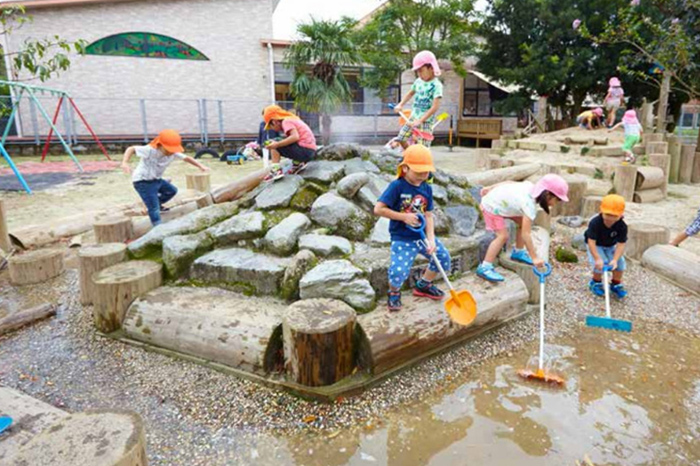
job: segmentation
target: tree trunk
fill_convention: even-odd
[[[581,214],[583,199],[586,194],[588,184],[587,181],[587,177],[574,175],[563,175],[569,186],[568,194],[569,202],[560,202],[551,209],[551,217],[564,216],[577,216]]]
[[[98,243],[124,243],[133,238],[133,228],[131,218],[127,217],[112,217],[96,222],[93,226],[95,237],[95,241]]]
[[[700,152],[695,152],[694,159],[693,167],[691,177],[691,183],[700,183]]]
[[[668,182],[668,176],[670,169],[670,154],[658,154],[650,154],[648,157],[650,166],[655,167],[661,168],[663,172],[664,183],[659,187],[662,191],[665,199],[667,194]]]
[[[162,265],[151,261],[131,261],[114,265],[99,272],[93,276],[94,290],[94,302],[93,317],[96,328],[103,333],[110,333],[120,329],[128,308],[135,299],[160,286],[162,282]]]
[[[647,142],[646,147],[646,154],[664,154],[668,153],[668,143],[661,141],[663,142]]]
[[[666,132],[666,116],[668,108],[668,102],[670,90],[671,79],[671,75],[670,71],[664,71],[659,100],[657,119],[657,123],[655,132],[665,134]]]
[[[663,190],[659,188],[655,188],[647,190],[641,191],[636,191],[633,196],[633,202],[638,203],[652,203],[659,202],[665,199],[665,196]]]
[[[669,280],[686,289],[697,293],[700,289],[700,267],[696,264],[700,263],[700,257],[690,251],[669,245],[655,245],[646,250],[642,257],[642,264],[647,268],[659,274]]]
[[[44,249],[27,252],[23,254],[13,256],[9,261],[9,271],[11,283],[15,285],[22,285],[40,283],[60,275],[64,271],[63,251],[52,249]]]
[[[674,184],[678,182],[680,165],[681,147],[681,141],[679,137],[674,135],[668,136],[668,152],[671,158],[669,172],[669,182]]]
[[[332,119],[331,115],[327,114],[321,114],[321,122],[322,142],[324,146],[330,144],[331,132],[332,123]]]
[[[35,321],[49,317],[56,314],[56,306],[49,303],[45,303],[39,306],[14,313],[4,318],[0,319],[0,336],[20,328]]]
[[[541,168],[540,164],[523,164],[510,167],[466,174],[467,180],[473,185],[485,186],[490,186],[503,181],[520,181],[537,173]]]
[[[295,302],[288,309],[283,321],[283,335],[286,370],[291,380],[304,386],[322,386],[334,384],[351,374],[356,365],[353,356],[353,343],[356,314],[353,309],[341,301],[328,299],[309,299]]]
[[[640,166],[637,170],[637,176],[635,190],[637,191],[661,187],[665,182],[665,175],[662,168],[654,166]]]
[[[92,280],[94,274],[108,267],[123,262],[126,258],[126,245],[122,243],[107,243],[87,246],[83,248],[78,252],[80,277],[80,302],[84,305],[91,305],[94,301],[94,284]]]
[[[588,220],[589,219],[600,212],[600,207],[602,200],[602,196],[586,196],[583,200],[581,215],[584,219]]]
[[[4,201],[0,198],[0,248],[8,254],[12,249],[12,245],[10,241],[6,219],[6,211],[4,205]]]
[[[213,200],[216,204],[232,201],[238,199],[244,195],[257,187],[268,173],[268,169],[261,169],[242,178],[234,181],[224,186],[212,190],[211,193]]]
[[[679,173],[679,183],[686,184],[691,183],[692,178],[692,174],[695,163],[695,152],[696,146],[692,145],[687,145],[683,144],[681,150],[681,155]]]
[[[619,165],[615,167],[614,180],[614,189],[616,193],[624,198],[628,202],[632,202],[634,194],[637,175],[637,167],[633,165]]]
[[[547,105],[548,107],[547,100],[548,100],[547,96],[540,96],[538,100],[538,109],[536,117],[537,125],[537,133],[541,133],[546,132],[547,112]]]
[[[643,131],[646,139],[653,131],[653,107],[644,97],[644,102],[641,109],[641,116],[640,121],[642,125]]]
[[[662,226],[645,223],[630,223],[628,226],[628,241],[625,250],[625,256],[638,260],[640,260],[647,249],[657,244],[667,244],[670,238],[670,233],[668,229]]]
[[[191,189],[205,193],[211,192],[211,176],[209,172],[197,172],[195,173],[190,173],[186,174],[186,185],[188,189]]]

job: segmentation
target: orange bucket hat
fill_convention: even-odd
[[[180,153],[184,151],[180,134],[176,130],[170,129],[165,129],[160,132],[158,136],[148,144],[152,147],[157,148],[159,144],[163,146],[166,150],[172,153]]]
[[[298,119],[298,116],[276,105],[271,105],[264,108],[263,114],[263,118],[266,124],[265,129],[269,128],[271,120],[281,120],[285,119],[290,118]]]
[[[402,167],[405,166],[417,172],[434,172],[435,169],[431,152],[427,147],[421,144],[416,144],[408,147],[403,153],[403,161],[398,165],[397,172],[397,177],[401,177],[403,174]]]
[[[624,212],[625,208],[625,201],[623,197],[619,195],[612,194],[606,196],[602,199],[600,209],[601,213],[613,215],[618,216],[622,216]]]

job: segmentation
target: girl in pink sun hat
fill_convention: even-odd
[[[618,127],[623,126],[625,138],[624,143],[622,148],[625,154],[625,161],[629,163],[634,163],[636,158],[633,152],[633,147],[640,142],[643,132],[642,127],[637,117],[635,110],[631,109],[625,112],[621,122],[609,129],[609,132],[616,130]]]
[[[617,112],[620,107],[624,106],[624,90],[622,89],[620,80],[616,77],[612,77],[609,81],[609,88],[604,100],[605,108],[608,113],[607,117],[606,126],[610,128],[614,124]]]
[[[417,53],[413,59],[412,68],[418,75],[411,88],[398,105],[394,107],[394,112],[401,113],[404,105],[415,96],[410,120],[405,123],[392,143],[399,144],[405,150],[408,146],[408,142],[413,133],[413,127],[420,131],[432,134],[436,113],[439,108],[443,92],[443,85],[437,77],[441,75],[441,71],[435,55],[430,51],[425,50]],[[417,142],[429,147],[432,141],[419,137]]]

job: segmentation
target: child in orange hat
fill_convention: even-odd
[[[142,199],[147,208],[149,217],[154,227],[161,223],[160,212],[166,210],[162,206],[177,194],[177,188],[169,182],[162,178],[166,169],[174,159],[180,159],[198,168],[202,171],[206,171],[210,169],[191,157],[184,155],[181,141],[181,137],[177,131],[171,129],[167,129],[160,132],[156,138],[147,145],[143,146],[132,146],[126,149],[122,162],[121,167],[126,174],[132,173],[132,181],[135,189]],[[129,160],[135,154],[141,159],[133,174],[129,165]]]
[[[612,282],[610,290],[614,295],[621,299],[627,296],[627,292],[622,284],[623,273],[626,267],[624,253],[628,232],[628,228],[623,219],[625,207],[625,199],[619,195],[607,195],[601,200],[600,214],[592,218],[585,233],[589,261],[593,269],[593,277],[589,284],[590,291],[597,296],[605,296],[605,291],[602,284],[602,276],[604,264],[612,267]]]
[[[450,271],[451,261],[449,253],[440,241],[435,237],[433,212],[433,197],[432,188],[427,180],[431,172],[435,171],[430,150],[421,144],[416,144],[408,147],[403,154],[403,159],[398,168],[398,178],[390,184],[381,196],[374,208],[375,215],[390,219],[391,251],[391,262],[388,273],[390,289],[388,295],[388,307],[391,312],[402,309],[400,288],[409,276],[415,258],[418,252],[430,260],[429,266],[417,282],[413,292],[414,296],[425,297],[436,300],[441,300],[445,293],[432,283],[439,271],[431,256],[434,251],[444,270]],[[420,224],[419,214],[425,217],[425,234],[428,240],[426,245],[419,233],[410,229],[409,226],[417,228]]]
[[[276,180],[286,175],[279,164],[282,156],[293,160],[292,168],[286,173],[291,174],[297,174],[304,169],[307,163],[315,157],[317,147],[315,137],[310,127],[297,116],[276,105],[272,105],[265,108],[263,112],[263,117],[266,125],[264,129],[271,129],[284,136],[284,139],[265,144],[270,151],[272,162],[270,169],[270,173],[266,176],[265,181]]]

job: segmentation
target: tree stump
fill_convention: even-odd
[[[659,202],[665,199],[666,196],[662,189],[658,188],[651,189],[640,191],[636,191],[633,196],[633,202],[638,203],[652,203]]]
[[[668,152],[670,156],[670,165],[668,177],[670,183],[678,183],[679,171],[680,167],[681,147],[681,141],[679,137],[674,135],[668,136]]]
[[[551,216],[542,209],[538,208],[535,220],[534,225],[541,227],[548,232],[552,231],[551,230]]]
[[[127,217],[112,217],[95,222],[93,225],[95,236],[96,243],[124,243],[133,237],[133,228],[131,218]]]
[[[214,202],[212,196],[209,192],[205,193],[202,193],[202,195],[196,198],[196,204],[198,209],[202,209],[203,208],[214,204]]]
[[[664,133],[648,133],[648,135],[646,131],[644,133],[644,138],[646,143],[657,142],[664,142],[665,137]]]
[[[136,298],[160,286],[162,282],[162,265],[151,261],[130,261],[111,266],[97,273],[93,277],[94,304],[93,317],[96,328],[104,333],[110,333],[118,330],[121,326],[128,308]]]
[[[625,250],[625,256],[638,260],[641,260],[643,254],[648,248],[657,244],[667,244],[670,238],[670,232],[666,227],[645,223],[630,223],[628,226],[628,241]]]
[[[632,202],[635,190],[637,174],[637,167],[633,165],[623,164],[615,167],[614,180],[614,189],[616,193],[624,198],[628,202]]]
[[[106,243],[104,244],[91,245],[80,249],[78,255],[79,259],[80,283],[80,302],[84,305],[91,305],[94,301],[94,285],[92,279],[94,274],[106,268],[124,261],[127,257],[126,250],[126,245],[122,243]]]
[[[651,142],[647,141],[646,146],[646,153],[649,154],[664,153],[668,153],[668,143],[664,142]]]
[[[54,249],[44,249],[27,252],[23,254],[12,257],[9,261],[9,271],[11,283],[15,285],[22,285],[40,283],[60,275],[64,271],[63,251]]]
[[[658,154],[650,154],[648,157],[650,166],[655,167],[661,168],[663,171],[663,176],[664,182],[659,187],[662,191],[665,197],[667,194],[668,179],[668,175],[670,170],[670,154]]]
[[[679,172],[679,183],[686,184],[691,183],[693,170],[695,163],[695,145],[682,145]]]
[[[665,182],[665,175],[662,168],[655,166],[640,166],[637,170],[636,184],[635,188],[637,191],[661,187]]]
[[[583,201],[581,216],[587,220],[596,215],[600,212],[600,207],[602,200],[602,196],[586,196]]]
[[[295,302],[288,309],[283,322],[283,333],[285,364],[290,380],[305,386],[323,386],[333,384],[352,374],[355,364],[353,357],[353,341],[356,313],[352,308],[341,301],[329,299],[309,299]]]
[[[0,199],[0,249],[8,253],[12,250],[12,245],[9,237],[9,233],[6,221],[6,216],[7,216],[3,201],[4,200]]]
[[[568,182],[569,188],[568,194],[569,202],[559,202],[551,211],[552,217],[561,216],[577,216],[581,214],[582,203],[586,193],[588,184],[586,177],[574,175],[563,175],[564,179]]]
[[[201,192],[208,193],[211,191],[211,178],[209,172],[198,172],[196,173],[190,173],[186,174],[186,185],[188,189],[193,189]]]
[[[691,183],[700,183],[700,153],[696,152],[694,157],[693,170],[692,168],[691,179]]]

